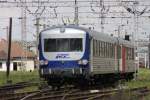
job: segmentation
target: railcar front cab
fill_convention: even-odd
[[[89,63],[89,44],[88,46],[89,40],[89,35],[84,31],[79,29],[64,27],[63,28],[59,27],[60,28],[55,28],[46,30],[41,32],[40,34],[39,47],[40,47],[39,49],[40,59],[39,57],[40,63],[40,75],[43,77],[66,77],[82,76],[87,75],[88,71]]]

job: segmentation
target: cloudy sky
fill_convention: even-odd
[[[120,37],[123,37],[125,33],[126,34],[132,35],[133,34],[137,37],[142,39],[148,37],[144,35],[149,34],[150,18],[150,7],[149,9],[150,1],[148,0],[136,0],[134,1],[138,1],[137,5],[132,2],[128,2],[131,0],[124,0],[124,2],[119,2],[123,0],[102,0],[105,2],[100,2],[100,0],[77,0],[78,2],[78,9],[79,25],[85,27],[92,27],[93,29],[98,31],[102,31],[107,34],[112,34],[115,36],[119,35],[118,34],[118,29],[120,32]],[[36,15],[41,18],[40,19],[40,24],[49,26],[61,24],[65,23],[68,24],[73,24],[74,22],[74,11],[75,7],[74,4],[74,0],[26,0],[28,3],[26,4],[31,6],[31,1],[35,7],[26,7],[27,17],[26,25],[27,35],[27,40],[30,41],[34,39],[35,39],[34,36],[36,32],[35,25],[35,15]],[[8,8],[4,8],[2,6],[4,3],[0,3],[0,37],[2,38],[6,38],[6,27],[9,26],[9,17],[13,17],[13,39],[16,40],[21,40],[21,19],[19,19],[21,16],[21,8],[12,7]],[[145,12],[143,14],[138,16],[137,27],[137,33],[135,35],[134,25],[135,20],[134,19],[134,15],[132,11],[136,11],[137,14],[143,11]],[[7,4],[12,6],[20,2],[20,0],[8,0],[8,2],[14,2],[13,4],[9,3],[5,3],[5,5],[8,5]],[[101,22],[105,23],[103,25],[104,29],[102,30],[101,26],[102,26]],[[37,5],[38,1],[40,1],[39,6],[38,8]],[[40,30],[42,30],[44,26],[40,26]],[[104,16],[103,21],[101,21],[102,17],[102,15]],[[126,9],[131,10],[131,12],[127,11],[128,10]]]

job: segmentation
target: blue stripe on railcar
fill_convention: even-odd
[[[80,65],[78,64],[78,60],[66,61],[62,60],[64,61],[61,60],[59,61],[48,61],[48,65],[46,66],[39,66],[41,67],[56,68],[63,68],[61,69],[66,68],[79,68],[80,67],[89,68],[89,63],[86,65]],[[89,61],[90,49],[90,44],[89,35],[90,34],[86,33],[85,51],[83,57],[79,60],[86,59]],[[42,60],[46,60],[44,56],[43,57],[42,49],[41,40],[41,36],[40,34],[40,37],[39,48],[40,46],[39,51],[39,59]]]

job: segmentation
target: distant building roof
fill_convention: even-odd
[[[23,48],[20,44],[16,42],[12,42],[11,49],[11,59],[16,58],[22,58],[20,57],[24,58],[26,57],[29,58],[34,58],[35,56],[35,54],[34,53],[23,49]],[[6,40],[2,39],[0,39],[0,59],[6,59],[7,55],[7,47],[8,43],[7,45],[8,42]]]
[[[0,59],[6,59],[7,57],[7,56],[6,52],[2,51],[0,51]]]

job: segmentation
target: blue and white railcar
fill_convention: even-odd
[[[39,49],[40,71],[40,75],[48,80],[49,80],[50,85],[51,83],[57,83],[61,80],[65,78],[72,78],[76,80],[80,78],[85,78],[89,80],[93,80],[98,79],[98,80],[105,79],[108,77],[111,79],[116,75],[122,75],[126,77],[126,76],[132,78],[135,70],[136,70],[134,64],[134,48],[132,44],[132,42],[121,39],[115,38],[114,37],[84,28],[76,26],[58,26],[56,27],[52,27],[41,32],[39,38]],[[58,80],[56,81],[54,82],[54,80]]]
[[[89,70],[89,56],[90,52],[89,48],[89,34],[85,31],[81,29],[63,26],[62,27],[60,26],[61,27],[56,27],[45,30],[40,33],[39,47],[40,59],[39,57],[40,63],[40,72],[42,76],[44,76],[49,77],[50,75],[54,75],[59,76],[57,75],[66,76],[73,75],[86,74]],[[47,76],[48,74],[49,76]]]

